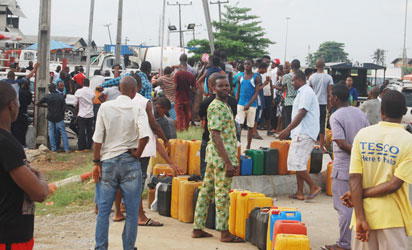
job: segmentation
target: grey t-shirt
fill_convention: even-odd
[[[370,99],[361,104],[359,108],[365,113],[369,121],[370,125],[374,125],[381,121],[381,102],[377,99]]]
[[[340,108],[332,114],[330,118],[330,122],[332,133],[332,140],[345,140],[347,143],[352,144],[355,137],[359,130],[365,127],[370,126],[366,116],[359,108],[349,106]],[[349,176],[350,154],[347,153],[338,146],[337,143],[333,142],[333,149],[334,157],[333,170],[332,177],[337,179],[344,180],[348,180]]]
[[[333,85],[333,80],[331,76],[329,74],[325,73],[315,73],[310,76],[309,80],[309,84],[313,89],[318,98],[319,105],[325,105],[327,104],[328,92],[328,87],[329,85]]]

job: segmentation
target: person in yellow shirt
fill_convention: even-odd
[[[355,207],[351,224],[354,231],[352,235],[352,249],[359,250],[394,250],[408,249],[408,235],[412,236],[412,210],[409,198],[409,184],[412,184],[412,135],[400,124],[403,116],[407,111],[405,98],[399,91],[389,90],[382,96],[381,113],[383,121],[375,125],[360,130],[354,140],[351,156],[350,171],[350,193],[345,194],[342,199],[346,205]]]

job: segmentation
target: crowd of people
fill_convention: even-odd
[[[96,183],[96,219],[95,249],[108,249],[109,216],[114,203],[114,221],[125,221],[123,236],[123,249],[134,250],[138,226],[162,226],[163,224],[146,216],[141,199],[151,157],[161,155],[178,174],[182,172],[167,154],[170,139],[176,138],[176,131],[186,130],[192,125],[200,123],[203,128],[201,148],[201,176],[203,183],[195,209],[193,238],[213,237],[204,230],[209,205],[213,199],[216,204],[216,230],[221,231],[221,242],[244,242],[228,232],[229,196],[232,178],[239,170],[237,148],[243,128],[247,130],[246,149],[251,149],[252,139],[261,139],[258,130],[266,130],[267,135],[291,141],[288,157],[288,170],[296,172],[297,192],[289,196],[293,200],[313,200],[322,191],[307,172],[307,162],[316,143],[326,154],[325,139],[325,128],[332,130],[334,166],[332,176],[333,205],[338,214],[340,234],[336,244],[326,245],[322,249],[408,249],[407,235],[412,235],[412,210],[408,197],[408,184],[412,183],[411,159],[412,137],[400,123],[406,111],[405,98],[401,93],[383,86],[370,89],[368,100],[360,104],[359,95],[349,74],[344,82],[334,83],[332,77],[325,72],[325,62],[320,58],[316,63],[316,70],[308,69],[302,72],[300,62],[296,59],[282,65],[279,59],[272,60],[270,56],[229,63],[225,51],[217,51],[212,55],[203,57],[197,66],[189,64],[187,54],[180,55],[180,65],[170,65],[153,76],[150,62],[143,62],[138,71],[128,72],[116,64],[109,73],[97,71],[89,80],[81,66],[70,73],[68,68],[57,67],[51,76],[49,93],[36,104],[46,107],[51,151],[58,151],[62,139],[64,151],[70,152],[64,121],[65,95],[72,94],[76,99],[76,120],[70,127],[79,135],[77,149],[82,151],[93,149],[93,178]],[[7,80],[0,83],[0,247],[22,246],[29,250],[33,245],[34,201],[43,201],[50,193],[47,184],[40,172],[33,169],[25,159],[23,134],[25,130],[20,124],[30,102],[27,81],[38,68],[35,64],[28,75],[17,81],[11,72]],[[309,185],[309,194],[304,194],[304,183]]]

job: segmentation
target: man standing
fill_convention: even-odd
[[[192,115],[191,103],[190,99],[191,93],[195,89],[196,80],[194,75],[188,71],[180,70],[175,73],[174,77],[174,81],[176,86],[176,103],[175,107],[177,120],[176,121],[176,127],[178,131],[188,130]]]
[[[359,108],[367,115],[370,124],[373,125],[377,124],[381,119],[381,103],[378,99],[379,93],[380,95],[380,91],[379,87],[373,87],[369,93],[369,97],[368,100],[362,103]]]
[[[350,193],[345,194],[342,198],[347,205],[353,205],[354,209],[351,225],[354,231],[352,235],[352,249],[358,250],[387,249],[408,250],[408,236],[412,236],[412,209],[409,199],[409,184],[412,184],[412,149],[411,145],[412,135],[406,131],[401,123],[403,115],[405,115],[407,110],[405,97],[399,92],[395,90],[388,90],[382,97],[381,113],[383,121],[375,125],[362,129],[355,137],[351,153],[350,172]]]
[[[320,116],[320,124],[319,141],[320,147],[323,151],[324,149],[325,131],[325,127],[327,108],[330,96],[331,89],[333,84],[333,80],[331,76],[324,72],[325,63],[323,59],[318,59],[316,63],[317,72],[313,74],[309,77],[309,84],[313,89],[318,99],[319,104]]]
[[[51,148],[51,151],[56,152],[58,147],[57,143],[58,139],[57,136],[61,136],[63,143],[64,150],[67,154],[69,151],[69,144],[67,134],[65,128],[64,118],[66,105],[64,96],[57,92],[54,84],[49,84],[49,94],[41,99],[37,105],[40,106],[45,107],[44,104],[47,104],[47,108],[48,112],[47,111],[48,128],[49,140]]]
[[[238,103],[237,109],[236,122],[241,126],[246,122],[248,128],[247,141],[247,149],[250,149],[252,140],[254,133],[254,129],[258,104],[257,100],[260,89],[261,81],[262,83],[259,73],[253,73],[252,69],[253,61],[248,59],[244,63],[245,72],[238,78],[238,90],[236,96]]]
[[[78,138],[78,149],[79,151],[91,149],[92,145],[92,141],[93,131],[92,131],[94,116],[93,105],[93,101],[94,95],[93,90],[89,88],[89,79],[84,79],[84,84],[82,88],[78,89],[75,93],[77,104],[76,108],[78,112],[77,115],[78,129],[79,127]]]
[[[336,110],[330,117],[330,122],[332,133],[334,159],[332,176],[333,180],[332,184],[333,202],[334,207],[339,216],[339,222],[340,236],[336,244],[330,245],[326,245],[323,249],[332,250],[342,250],[351,249],[351,231],[349,227],[352,214],[352,209],[345,206],[341,202],[340,197],[349,191],[349,169],[350,157],[353,140],[360,129],[367,127],[369,123],[365,115],[362,111],[355,107],[350,106],[348,100],[349,94],[349,90],[345,85],[337,84],[332,87],[331,102],[332,108]]]
[[[1,81],[0,84],[0,249],[32,249],[34,244],[33,238],[34,220],[34,201],[39,202],[43,202],[49,194],[47,182],[39,172],[31,168],[27,163],[25,153],[22,146],[11,134],[11,123],[17,119],[19,108],[19,104],[15,90],[7,83]]]
[[[182,54],[179,59],[180,63],[179,68],[179,70],[187,71],[191,73],[192,73],[195,77],[197,73],[196,72],[189,64],[188,66],[187,60],[188,62],[188,58],[186,54]]]
[[[293,82],[293,86],[297,93],[297,95],[293,102],[292,117],[292,121],[279,135],[279,139],[287,139],[291,134],[292,142],[289,151],[287,162],[289,171],[296,171],[297,185],[297,192],[293,195],[290,196],[290,198],[301,200],[305,199],[303,191],[305,181],[310,186],[310,193],[306,198],[308,201],[314,198],[321,192],[321,188],[314,183],[307,171],[307,164],[319,133],[319,104],[316,96],[311,87],[306,82],[306,78],[303,72],[299,70],[294,72]]]
[[[56,68],[55,73],[54,71],[53,82],[56,82],[60,77],[61,70],[61,66],[59,64]]]
[[[350,104],[353,106],[358,106],[358,99],[359,95],[357,89],[353,87],[353,78],[349,76],[349,77],[346,78],[346,85],[349,89],[350,92],[348,93],[350,94],[349,97]]]
[[[125,204],[127,213],[126,222],[123,233],[123,249],[128,250],[133,250],[134,248],[137,235],[137,218],[141,196],[141,171],[139,159],[148,141],[148,131],[142,124],[143,119],[147,119],[145,115],[145,111],[138,108],[132,101],[136,94],[137,88],[136,80],[129,76],[122,78],[120,85],[120,90],[122,94],[115,100],[103,103],[100,108],[97,117],[95,132],[93,137],[94,145],[94,160],[95,166],[93,172],[94,179],[98,182],[99,188],[99,198],[97,199],[98,213],[96,224],[96,244],[95,249],[100,250],[108,250],[108,240],[109,218],[116,191],[120,188]]]
[[[243,242],[243,240],[230,234],[228,230],[229,204],[229,192],[233,175],[238,165],[236,130],[233,116],[227,101],[230,91],[230,85],[225,75],[217,76],[212,87],[216,93],[216,97],[209,106],[207,111],[208,127],[212,138],[207,147],[206,157],[207,165],[206,172],[203,184],[200,190],[199,197],[196,205],[194,223],[194,229],[192,233],[193,238],[211,237],[212,235],[204,231],[208,209],[211,199],[215,198],[216,208],[216,230],[221,232],[221,242]]]
[[[201,165],[201,175],[204,179],[206,168],[206,148],[210,139],[210,133],[208,127],[207,110],[211,103],[215,100],[216,96],[212,90],[211,96],[207,97],[200,105],[199,114],[202,123],[203,129],[202,141],[200,153]],[[231,109],[234,117],[236,116],[237,112],[237,102],[235,98],[229,95],[227,98],[227,103]],[[217,77],[224,75],[220,73],[214,73],[209,77],[210,85],[216,85],[215,81],[216,81]]]
[[[293,77],[296,71],[300,70],[300,61],[296,59],[294,59],[291,63],[291,72],[290,72],[283,76],[282,84],[283,88],[287,91],[286,97],[284,102],[285,118],[285,122],[284,126],[287,127],[291,123],[292,117],[292,111],[294,100],[297,94],[297,91],[296,91],[292,82]],[[287,65],[285,62],[285,69],[287,72]]]

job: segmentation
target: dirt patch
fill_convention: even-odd
[[[60,153],[49,152],[40,156],[32,162],[31,161],[31,166],[46,174],[50,172],[56,171],[60,171],[71,170],[77,166],[81,166],[91,161],[92,157],[92,152],[82,152]]]

